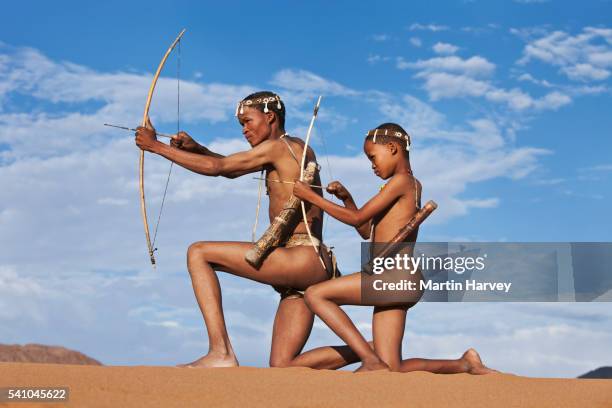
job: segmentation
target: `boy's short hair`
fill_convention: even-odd
[[[374,143],[379,144],[385,144],[390,142],[397,143],[407,154],[411,143],[409,135],[399,124],[387,122],[389,123],[384,123],[369,131],[366,136],[366,140],[370,140]]]
[[[243,100],[239,102],[236,111],[236,117],[240,111],[242,114],[242,107],[250,107],[263,112],[271,111],[275,113],[279,121],[279,125],[280,129],[284,129],[285,121],[285,107],[284,103],[278,95],[270,91],[259,91],[246,96]]]

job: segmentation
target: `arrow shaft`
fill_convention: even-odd
[[[253,177],[253,179],[258,180],[266,180],[272,182],[287,184],[295,184],[295,182],[280,180],[272,179],[268,180],[264,178],[260,177]],[[309,184],[310,187],[323,189],[325,187],[318,185]]]
[[[136,129],[118,125],[110,124],[105,123],[104,126],[112,127],[122,129],[128,131],[137,131]],[[173,138],[173,136],[171,135],[161,133],[157,133],[156,131],[156,135],[162,137],[169,138]]]

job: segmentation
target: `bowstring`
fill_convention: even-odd
[[[321,135],[321,140],[322,140],[325,153],[325,157],[327,165],[327,170],[329,178],[329,180],[328,184],[332,181],[334,180],[331,169],[331,166],[329,160],[329,153],[323,132],[319,131]],[[329,222],[324,222],[322,236],[325,237],[326,235],[326,231],[328,223]],[[332,218],[334,218],[328,216],[328,220]],[[332,199],[336,197],[334,196],[333,195]]]
[[[174,162],[170,163],[168,175],[166,181],[164,191],[160,208],[154,232],[153,241],[152,243],[153,251],[156,251],[155,244],[159,226],[166,198],[171,175],[172,173]],[[177,135],[180,130],[180,81],[181,59],[181,48],[182,38],[178,43],[177,71]]]

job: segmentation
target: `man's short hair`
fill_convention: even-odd
[[[267,106],[267,110],[275,113],[278,119],[280,129],[284,129],[285,121],[285,105],[278,95],[270,91],[259,91],[246,96],[240,103],[240,105],[250,107],[263,112]],[[267,98],[272,98],[271,102],[265,103],[262,101]],[[246,104],[247,101],[253,101],[252,103]]]

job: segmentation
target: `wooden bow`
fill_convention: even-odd
[[[140,194],[141,214],[145,231],[146,241],[151,263],[154,268],[156,263],[154,255],[155,250],[152,245],[151,241],[145,201],[144,180],[144,150],[141,149],[139,161],[139,184]],[[150,122],[149,119],[149,110],[156,84],[164,65],[169,55],[181,39],[186,30],[184,28],[178,35],[167,50],[162,59],[158,67],[154,76],[148,93],[143,115],[141,127],[148,127]]]

